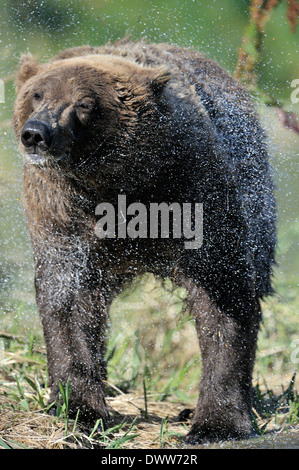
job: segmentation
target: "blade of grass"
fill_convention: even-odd
[[[125,433],[120,439],[113,440],[109,446],[106,448],[120,448],[123,443],[124,445],[124,443],[134,439],[139,435],[135,434],[129,436],[129,434],[134,428],[137,418],[136,416],[129,428]],[[125,424],[123,423],[122,423],[121,427]]]
[[[145,379],[143,379],[143,384],[144,400],[144,417],[147,421],[148,419],[148,411],[147,394],[147,390],[146,386]]]
[[[76,417],[73,425],[72,432],[74,433],[76,429],[78,419],[80,411],[79,408],[76,414]]]
[[[0,447],[2,447],[6,449],[13,449],[13,447],[11,446],[6,442],[0,438]]]
[[[46,407],[46,403],[44,402],[44,398],[43,398],[41,389],[37,381],[35,382],[28,377],[26,376],[23,377],[30,386],[36,393],[37,395],[37,401],[39,404],[43,409]],[[36,400],[36,397],[34,397],[35,398]]]
[[[98,419],[95,424],[92,430],[92,431],[89,436],[89,439],[92,439],[100,424],[102,420],[100,419]]]
[[[164,427],[165,423],[165,418],[162,418],[161,424],[159,437],[160,447],[161,448],[163,444]]]

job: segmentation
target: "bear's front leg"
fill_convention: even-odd
[[[108,420],[108,414],[105,401],[103,381],[106,373],[104,358],[105,352],[105,334],[107,305],[103,292],[101,271],[93,268],[91,263],[78,257],[73,252],[63,259],[60,251],[59,256],[48,256],[37,263],[35,280],[37,301],[43,327],[47,351],[49,382],[51,389],[50,402],[57,402],[59,395],[59,383],[65,386],[69,380],[71,387],[71,392],[69,404],[69,417],[75,417],[79,409],[79,421],[94,425],[95,420],[101,418],[106,425]]]
[[[202,362],[202,373],[201,377],[198,402],[193,419],[191,429],[186,437],[186,444],[195,444],[201,442],[244,438],[254,434],[251,415],[252,371],[254,363],[258,326],[259,310],[255,304],[245,318],[238,318],[222,313],[212,301],[205,290],[193,284],[190,297],[190,306],[195,317],[201,352]]]

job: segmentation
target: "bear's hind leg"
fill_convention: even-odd
[[[254,434],[251,416],[252,372],[254,362],[258,327],[259,309],[256,300],[245,319],[223,313],[219,309],[211,300],[207,292],[202,288],[192,283],[190,294],[190,306],[196,321],[197,334],[199,339],[202,359],[202,372],[199,391],[199,398],[190,430],[186,437],[186,444],[193,444],[201,442],[244,438]]]

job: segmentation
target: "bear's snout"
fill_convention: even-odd
[[[49,124],[45,122],[41,121],[33,120],[28,120],[25,124],[22,130],[21,135],[21,140],[23,145],[28,148],[33,147],[37,148],[44,151],[49,149],[52,141],[52,130]]]

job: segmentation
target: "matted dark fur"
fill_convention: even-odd
[[[261,318],[260,299],[271,292],[270,276],[274,260],[276,212],[265,139],[254,108],[244,91],[219,66],[196,51],[163,44],[124,41],[97,48],[87,46],[65,50],[45,64],[39,64],[29,55],[22,57],[17,77],[17,95],[13,116],[15,130],[24,159],[24,205],[34,251],[36,297],[46,340],[52,401],[57,399],[59,380],[63,384],[70,380],[72,387],[70,410],[73,415],[80,407],[80,417],[88,422],[101,417],[107,424],[108,416],[101,379],[105,376],[105,324],[109,305],[124,283],[137,274],[149,271],[161,276],[170,276],[189,290],[189,306],[195,316],[203,363],[198,404],[186,442],[244,437],[252,434],[251,405],[251,385],[258,329]],[[183,239],[99,239],[95,234],[95,207],[102,202],[109,202],[117,206],[117,196],[126,193],[128,203],[141,202],[147,206],[152,202],[204,203],[204,239],[201,249],[184,249]]]

